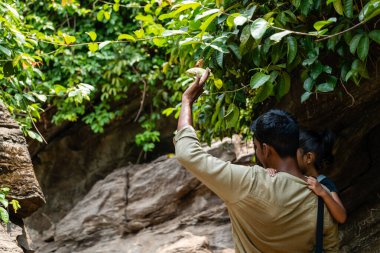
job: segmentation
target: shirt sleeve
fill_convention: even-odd
[[[203,150],[196,135],[195,130],[190,126],[186,126],[177,132],[174,138],[175,149],[176,157],[180,164],[182,165],[211,190],[226,202],[233,203],[237,202],[247,196],[251,189],[254,178],[254,171],[251,167],[239,165],[235,165],[212,156]]]

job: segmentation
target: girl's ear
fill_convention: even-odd
[[[316,158],[314,153],[312,152],[306,152],[308,153],[304,154],[304,159],[306,164],[309,165],[313,164],[315,162],[315,158]]]

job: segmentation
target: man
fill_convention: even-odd
[[[192,104],[203,91],[203,86],[211,70],[207,69],[202,77],[197,77],[195,81],[184,93],[182,99],[182,106],[178,122],[177,132],[174,139],[177,159],[184,167],[190,171],[211,190],[224,200],[230,216],[236,253],[292,253],[313,252],[315,245],[316,230],[317,196],[309,190],[303,176],[298,167],[296,157],[296,151],[298,147],[299,130],[296,122],[288,113],[278,110],[271,111],[259,117],[252,127],[255,132],[254,143],[257,157],[264,167],[275,168],[278,172],[276,176],[272,177],[261,167],[257,165],[251,167],[232,164],[213,157],[203,151],[192,126]],[[338,252],[337,226],[325,208],[324,233],[324,246],[325,252]]]

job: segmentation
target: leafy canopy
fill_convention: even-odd
[[[249,135],[249,126],[255,114],[263,104],[281,100],[294,85],[302,84],[305,93],[294,103],[301,103],[318,94],[333,92],[340,86],[359,84],[361,80],[371,78],[366,67],[377,56],[380,32],[375,25],[380,13],[380,0],[356,2],[351,0],[283,1],[237,1],[232,0],[172,1],[81,1],[65,1],[42,4],[38,1],[12,3],[0,0],[2,36],[0,43],[1,64],[0,73],[1,97],[12,113],[16,115],[24,132],[35,138],[41,138],[30,128],[44,111],[55,108],[53,122],[84,120],[96,132],[102,132],[105,125],[122,117],[129,117],[130,101],[138,99],[142,102],[137,114],[131,120],[140,122],[144,131],[136,137],[136,143],[146,151],[151,151],[160,134],[155,130],[156,124],[161,118],[161,114],[178,116],[182,92],[193,79],[186,72],[189,68],[207,66],[212,69],[213,75],[206,87],[206,93],[194,107],[194,116],[201,130],[202,140],[208,140],[238,132]],[[21,17],[19,9],[27,14]]]

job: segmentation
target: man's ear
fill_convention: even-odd
[[[263,157],[266,159],[268,159],[269,155],[270,157],[271,151],[271,147],[265,143],[263,143],[262,148]]]

